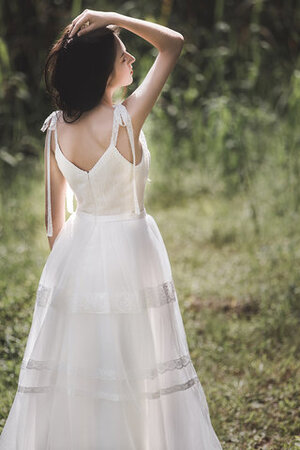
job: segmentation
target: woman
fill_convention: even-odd
[[[114,13],[86,10],[68,25],[49,53],[45,68],[46,83],[56,109],[44,122],[42,130],[47,131],[45,148],[46,216],[47,234],[51,250],[39,281],[32,323],[21,367],[17,393],[0,439],[0,450],[59,450],[209,450],[222,448],[211,423],[205,395],[191,360],[167,252],[156,221],[144,208],[144,192],[150,165],[150,154],[142,128],[181,52],[184,38],[181,34],[166,27]],[[121,27],[131,31],[157,48],[158,54],[146,77],[133,93],[121,103],[113,104],[113,95],[118,88],[131,84],[134,59],[119,36]],[[77,210],[65,221],[64,201],[66,193],[68,210],[72,212],[73,192],[77,201]]]

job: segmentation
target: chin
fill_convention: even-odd
[[[122,87],[128,86],[128,85],[132,84],[133,80],[133,79],[131,76],[129,80],[127,80],[123,85],[122,83]]]

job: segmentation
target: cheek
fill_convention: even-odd
[[[122,66],[120,71],[122,74],[126,74],[128,72],[128,68],[125,62],[122,64]]]

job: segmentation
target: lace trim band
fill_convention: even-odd
[[[65,388],[54,386],[29,387],[18,385],[18,392],[23,393],[49,393],[54,391],[59,392],[67,393],[68,395],[83,396],[88,396],[115,401],[128,400],[128,396],[124,395],[113,394],[109,394],[106,392],[100,392],[94,393],[79,389]],[[146,392],[139,394],[140,397],[150,399],[154,399],[158,398],[162,395],[168,395],[172,393],[185,390],[190,388],[197,383],[201,386],[199,378],[196,376],[184,383],[175,385],[165,388],[160,389],[157,391],[152,393]]]
[[[57,290],[54,295],[51,295],[52,289],[40,283],[37,290],[36,297],[36,304],[43,307],[50,306],[72,313],[137,313],[149,308],[160,307],[168,303],[175,302],[177,298],[174,282],[173,280],[168,280],[157,286],[147,287],[134,293],[124,293],[117,295],[111,295],[108,293],[102,293],[96,292],[92,293],[72,294],[67,302],[63,301],[64,293]],[[59,298],[56,299],[56,293]],[[64,295],[68,296],[68,292]]]
[[[28,360],[23,360],[21,364],[21,369],[25,370],[26,369],[53,371],[62,371],[75,376],[81,375],[86,377],[107,380],[120,380],[123,379],[116,375],[116,371],[108,369],[95,369],[94,374],[89,376],[86,369],[71,367],[67,368],[66,365],[56,365],[50,361],[39,361],[30,359]],[[141,377],[145,378],[152,379],[168,371],[181,369],[192,363],[189,353],[176,359],[167,361],[159,364],[154,368],[135,370],[127,370],[130,379],[141,379]],[[125,380],[129,380],[127,376]]]

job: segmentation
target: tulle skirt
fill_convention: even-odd
[[[167,252],[156,222],[144,209],[139,216],[124,214],[109,216],[97,216],[77,210],[67,220],[57,237],[44,266],[37,290],[32,322],[21,366],[17,391],[0,439],[0,450],[210,450],[222,448],[212,426],[204,392],[191,360]]]

